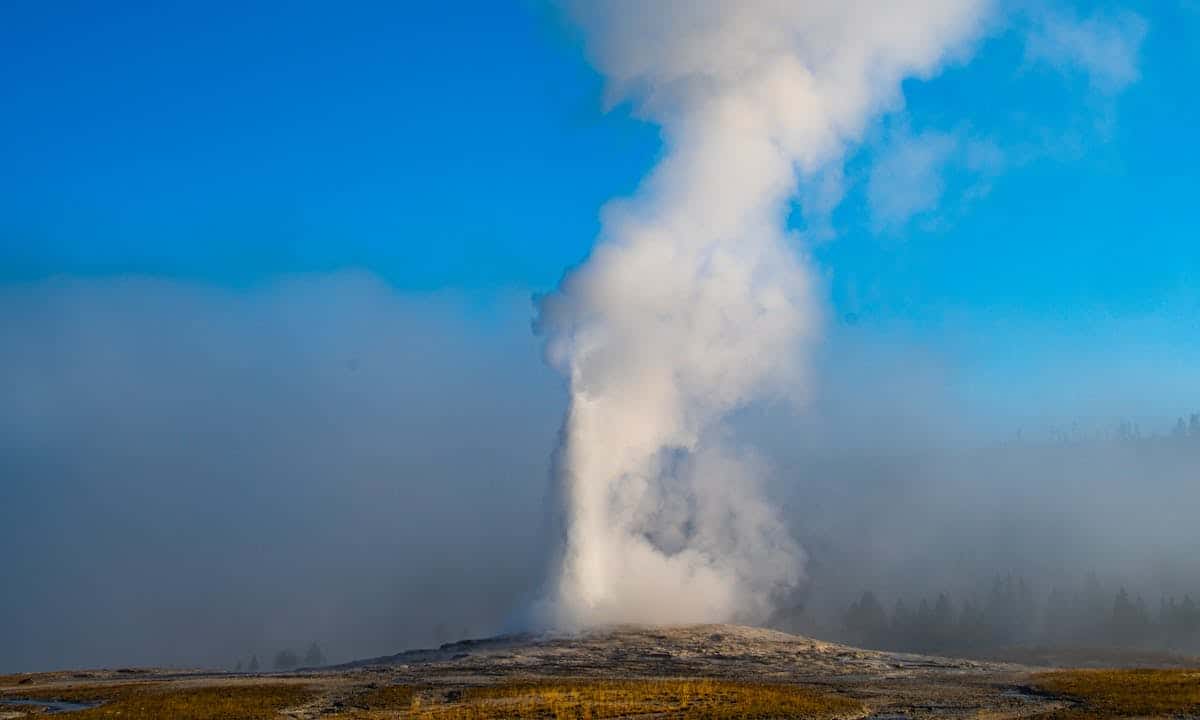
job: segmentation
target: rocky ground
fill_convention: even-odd
[[[231,674],[162,672],[129,670],[9,676],[0,683],[0,700],[27,699],[85,701],[93,696],[113,706],[134,690],[145,695],[148,688],[165,687],[194,694],[198,708],[208,691],[270,686],[285,706],[269,712],[298,718],[339,717],[427,717],[409,709],[415,696],[453,708],[455,699],[480,689],[548,682],[696,678],[799,687],[854,701],[861,710],[845,716],[879,718],[1025,718],[1078,710],[1079,700],[1040,690],[1032,680],[1037,669],[1020,665],[863,650],[764,629],[727,625],[660,628],[619,627],[573,635],[521,635],[451,643],[437,649],[406,652],[333,667],[286,674]],[[0,717],[14,718],[47,713],[48,709],[32,706],[0,706]],[[403,700],[403,708],[366,700],[387,691]],[[282,696],[280,688],[304,689],[304,695]],[[82,716],[117,716],[94,709],[81,711]]]
[[[812,685],[861,699],[881,717],[977,717],[985,710],[993,717],[1027,717],[1062,705],[1053,699],[1029,691],[1021,682],[1031,670],[1018,665],[865,650],[765,629],[730,625],[702,625],[667,628],[622,627],[564,636],[515,636],[448,644],[436,650],[403,653],[344,665],[342,671],[375,673],[409,682],[490,682],[514,678],[635,678],[696,677]]]

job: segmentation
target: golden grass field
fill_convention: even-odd
[[[40,694],[41,698],[77,702],[100,702],[99,706],[75,712],[56,714],[52,717],[68,717],[72,720],[108,720],[114,718],[125,720],[165,720],[169,718],[186,718],[190,720],[277,720],[281,709],[299,705],[315,696],[315,692],[304,684],[273,682],[267,683],[210,685],[199,687],[181,687],[175,684],[149,682],[67,688]]]
[[[382,720],[390,717],[429,720],[498,720],[502,718],[560,720],[594,720],[635,717],[648,718],[732,720],[742,718],[861,718],[870,711],[863,703],[837,693],[796,686],[692,679],[523,682],[455,689],[415,685],[337,686],[343,699],[332,713],[328,708],[319,715],[330,720]],[[41,699],[102,703],[94,708],[58,715],[76,720],[162,720],[168,718],[199,720],[273,720],[285,717],[308,717],[305,706],[331,690],[322,680],[260,678],[202,684],[158,681],[74,685],[16,694],[20,676],[0,677],[5,697],[37,697]],[[1040,693],[1062,700],[1061,707],[1027,716],[1049,720],[1085,720],[1095,718],[1165,718],[1200,717],[1200,670],[1107,670],[1046,671],[1031,675],[1028,683]],[[40,708],[5,708],[8,717],[48,717]]]
[[[410,718],[426,720],[487,720],[504,718],[570,720],[634,717],[728,720],[743,718],[809,718],[824,719],[862,717],[867,709],[860,703],[831,693],[790,686],[683,679],[678,680],[566,681],[509,684],[449,691],[403,686],[385,686],[349,694],[341,711],[322,715],[333,720],[370,720],[388,718]],[[162,720],[167,717],[200,720],[256,720],[281,717],[281,711],[300,708],[318,695],[318,688],[299,682],[265,682],[189,687],[166,683],[132,683],[56,690],[42,695],[46,699],[103,703],[96,707],[68,714],[74,720]],[[43,713],[31,708],[29,714],[35,717]]]
[[[635,680],[629,681],[554,682],[510,684],[467,689],[449,701],[402,689],[390,689],[384,693],[390,703],[381,703],[379,695],[362,698],[371,710],[347,715],[353,718],[395,717],[395,711],[402,711],[406,717],[434,720],[488,720],[504,718],[543,718],[555,720],[585,720],[641,716],[663,718],[729,719],[746,718],[823,718],[856,717],[863,715],[866,708],[860,703],[834,694],[791,686],[725,682],[709,680]]]
[[[1072,699],[1080,704],[1076,707],[1055,712],[1045,717],[1059,719],[1142,717],[1168,718],[1200,716],[1200,670],[1156,669],[1097,669],[1044,672],[1033,676],[1032,685],[1041,691]]]
[[[258,720],[319,717],[335,720],[382,720],[395,717],[419,720],[498,720],[502,718],[554,720],[601,720],[607,718],[640,718],[732,720],[742,718],[810,718],[816,720],[866,717],[873,708],[835,691],[792,685],[697,679],[628,680],[561,680],[458,687],[435,685],[350,683],[325,676],[282,678],[269,677],[190,680],[81,683],[30,687],[31,692],[20,692],[20,676],[0,677],[1,698],[22,697],[101,704],[84,710],[54,715],[75,720]],[[1048,720],[1084,720],[1094,718],[1167,718],[1200,717],[1200,670],[1051,670],[1028,675],[1028,685],[1051,702],[1045,710],[1019,715]],[[1,707],[3,717],[49,718],[41,708]],[[338,702],[322,704],[334,695]]]

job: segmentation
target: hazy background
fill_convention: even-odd
[[[0,308],[3,361],[0,421],[0,536],[6,557],[0,605],[0,666],[7,670],[113,663],[231,664],[255,651],[265,664],[276,650],[319,642],[331,658],[344,659],[499,629],[541,570],[540,505],[562,399],[528,331],[527,298],[479,311],[446,296],[400,297],[368,275],[346,274],[289,280],[240,293],[141,278],[53,282],[4,290]]]
[[[96,5],[15,0],[0,17],[0,158],[0,655],[0,672],[101,665],[169,664],[225,666],[317,641],[334,662],[511,629],[537,587],[547,555],[543,504],[566,395],[531,330],[532,295],[548,291],[595,241],[603,202],[632,192],[663,149],[657,128],[603,102],[602,79],[588,65],[578,36],[547,3],[354,3],[333,13],[325,3],[265,3],[251,16],[241,3]],[[771,401],[738,414],[732,430],[774,467],[769,492],[808,554],[808,582],[792,599],[813,631],[835,632],[846,605],[870,588],[885,604],[948,592],[959,602],[1005,573],[1022,574],[1040,598],[1095,571],[1108,606],[1122,583],[1153,607],[1162,593],[1198,595],[1200,464],[1192,441],[1112,439],[1122,421],[1159,436],[1200,406],[1200,225],[1197,221],[1200,9],[1194,0],[1147,5],[1055,0],[1007,5],[1018,11],[989,25],[970,62],[952,65],[936,78],[905,83],[906,102],[873,127],[839,173],[801,191],[788,225],[819,270],[826,324],[807,399],[799,408]]]
[[[4,591],[0,597],[0,671],[129,664],[230,665],[255,653],[265,665],[278,649],[320,643],[331,660],[341,661],[512,629],[541,576],[546,554],[543,504],[564,392],[528,329],[528,297],[513,296],[483,304],[449,294],[402,295],[365,272],[290,277],[266,286],[230,290],[148,278],[58,279],[4,289],[1,297],[0,538],[5,549]],[[1042,593],[1093,570],[1113,586],[1123,582],[1156,602],[1160,593],[1200,592],[1197,450],[1150,451],[1111,440],[1120,417],[1091,413],[1091,426],[1055,426],[1059,397],[1027,395],[1020,407],[1044,410],[1039,426],[972,395],[972,363],[878,329],[840,325],[817,368],[819,390],[802,409],[772,404],[740,413],[734,428],[776,468],[770,492],[809,555],[809,581],[801,594],[815,622],[835,631],[842,608],[866,588],[888,599],[971,589],[998,573],[1020,572]],[[1106,362],[1100,358],[1081,366],[1046,364],[1115,402],[1155,380],[1131,376],[1124,387],[1105,387]],[[1155,418],[1144,429],[1168,433],[1178,399],[1137,405]]]

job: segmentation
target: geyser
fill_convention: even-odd
[[[793,395],[803,388],[805,346],[814,341],[821,315],[811,272],[786,229],[788,205],[800,182],[837,175],[846,146],[858,139],[870,118],[899,104],[902,79],[928,74],[976,34],[987,6],[986,0],[756,2],[628,0],[572,6],[571,13],[585,29],[590,55],[609,81],[610,102],[630,100],[637,113],[661,125],[666,154],[632,198],[611,203],[604,211],[602,234],[590,258],[541,303],[538,327],[545,334],[548,360],[569,378],[570,397],[556,466],[564,531],[547,603],[551,622],[566,626],[620,622],[760,621],[771,611],[773,599],[802,580],[803,555],[760,492],[763,471],[752,455],[728,442],[721,423],[732,410],[763,397]]]

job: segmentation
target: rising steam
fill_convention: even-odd
[[[559,451],[558,478],[564,515],[563,544],[549,601],[553,621],[565,625],[623,622],[679,622],[765,619],[775,597],[801,581],[804,557],[758,489],[763,471],[751,456],[725,441],[721,421],[730,411],[762,397],[793,394],[803,386],[805,347],[814,340],[821,315],[811,271],[795,251],[785,227],[788,204],[799,183],[839,167],[845,146],[858,138],[871,117],[900,102],[900,82],[907,76],[928,74],[976,33],[986,0],[680,1],[580,3],[572,13],[585,30],[593,60],[609,81],[611,102],[630,100],[638,113],[662,125],[666,154],[633,198],[606,207],[602,235],[588,262],[566,276],[558,291],[543,301],[539,321],[550,361],[569,378],[571,397]]]

